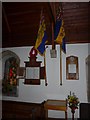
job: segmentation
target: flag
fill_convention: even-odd
[[[66,46],[65,37],[64,24],[62,17],[62,14],[60,6],[59,7],[59,8],[57,12],[56,21],[54,32],[54,38],[55,42],[60,44],[62,48],[62,49],[66,54]]]
[[[44,16],[43,15],[41,10],[41,16],[39,28],[37,38],[36,40],[35,47],[40,54],[43,55],[44,55],[45,49],[45,45],[47,41],[47,37],[46,28]]]

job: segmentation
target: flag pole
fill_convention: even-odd
[[[45,80],[45,86],[49,85],[47,83],[46,69],[46,63],[45,52],[44,54],[44,60],[45,72],[44,76]]]
[[[55,49],[54,38],[54,25],[52,21],[52,49]]]
[[[55,4],[53,4],[54,13],[55,19],[53,22],[52,20],[52,49],[55,49],[55,45],[54,38],[54,25],[56,21],[56,16],[55,9]]]
[[[62,85],[62,53],[61,44],[60,47],[60,85]]]

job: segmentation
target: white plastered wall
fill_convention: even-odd
[[[79,98],[80,102],[87,102],[86,86],[86,81],[85,60],[88,55],[88,44],[67,44],[67,52],[66,54],[62,53],[62,86],[60,86],[60,49],[59,45],[56,46],[57,54],[57,58],[51,58],[50,53],[51,46],[48,46],[47,50],[46,51],[46,70],[47,76],[48,86],[45,86],[45,81],[43,80],[41,80],[41,85],[23,85],[24,79],[20,79],[19,82],[19,96],[17,97],[9,97],[3,96],[3,99],[8,100],[20,101],[31,102],[40,103],[44,101],[44,100],[51,99],[66,99],[68,94],[71,92],[69,91],[75,92],[75,93]],[[78,57],[79,63],[79,80],[66,80],[66,57],[72,55],[73,55]],[[20,65],[21,67],[25,66],[24,61],[29,61],[29,59],[28,58],[31,47],[19,47],[15,48],[6,48],[2,50],[10,50],[16,53],[20,58]],[[50,117],[59,118],[64,118],[64,112],[56,111],[49,110],[49,114],[47,115]],[[37,60],[41,60],[42,62],[42,67],[43,65],[43,56],[42,58],[39,54],[37,57],[38,57]],[[79,117],[79,110],[76,110],[75,116],[76,118]],[[69,107],[68,110],[68,118],[71,118],[71,113]]]

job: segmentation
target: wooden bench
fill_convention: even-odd
[[[30,120],[39,120],[37,119],[41,120],[42,119],[43,120],[44,116],[42,115],[45,115],[41,113],[44,113],[44,104],[42,103],[31,103],[16,101],[11,101],[3,100],[2,103],[2,120],[7,120],[11,119],[14,120],[12,119],[18,120],[22,119],[25,120],[29,119]]]

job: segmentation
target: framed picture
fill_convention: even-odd
[[[17,79],[24,79],[25,77],[25,67],[18,67],[17,70]]]
[[[78,61],[78,57],[74,56],[68,56],[70,57],[66,57],[66,79],[72,80],[70,79],[77,80],[79,79],[79,74]]]

